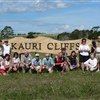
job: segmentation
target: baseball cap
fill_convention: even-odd
[[[39,54],[35,54],[35,56],[39,56]]]

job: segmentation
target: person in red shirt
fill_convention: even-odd
[[[65,56],[64,58],[63,55],[61,52],[58,54],[59,55],[55,57],[55,67],[57,71],[61,71],[64,72],[66,69],[67,62],[66,64]]]
[[[10,55],[8,54],[6,54],[4,59],[1,63],[0,72],[2,75],[6,75],[10,72],[12,68],[10,60]]]

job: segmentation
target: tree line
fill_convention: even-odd
[[[95,26],[90,30],[81,30],[75,29],[74,31],[70,32],[63,32],[57,35],[57,40],[71,40],[83,38],[87,38],[91,39],[93,37],[97,38],[100,34],[99,28],[100,28],[99,26]],[[5,38],[9,38],[9,36],[16,36],[16,34],[14,32],[13,28],[10,26],[5,26],[4,29],[3,28],[0,32],[0,36],[4,37]],[[17,36],[18,36],[22,35],[23,37],[23,35],[27,37],[25,38],[34,38],[34,35],[38,34],[38,35],[42,34],[46,34],[47,33],[35,32],[29,32],[26,34],[27,33],[21,34],[23,33],[18,33]]]

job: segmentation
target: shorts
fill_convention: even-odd
[[[38,70],[42,67],[40,66],[36,66],[35,69]]]
[[[77,67],[77,65],[72,65],[73,69],[76,69]]]
[[[100,53],[98,53],[96,54],[97,62],[99,65],[100,63]]]
[[[80,62],[84,62],[83,63],[89,59],[89,56],[87,56],[79,55],[80,61]]]
[[[18,64],[15,64],[12,66],[18,68]]]
[[[2,75],[7,73],[6,72],[4,69],[0,69],[0,72]]]
[[[63,69],[64,68],[60,65],[56,65],[55,68],[57,71],[62,71]]]
[[[2,69],[0,69],[0,72],[2,75],[7,73],[7,72],[9,68],[4,69],[6,70]]]

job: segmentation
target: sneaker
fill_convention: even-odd
[[[99,68],[98,70],[95,72],[99,72]]]

